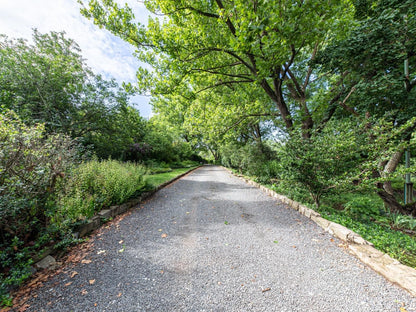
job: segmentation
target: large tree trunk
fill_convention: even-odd
[[[381,187],[377,193],[379,196],[383,201],[390,209],[393,213],[398,213],[408,215],[416,216],[416,206],[414,203],[409,205],[401,205],[397,200],[394,195],[392,195],[388,193]]]
[[[392,212],[416,216],[416,205],[403,205],[398,201],[394,195],[394,191],[391,184],[391,181],[387,181],[385,182],[377,184],[378,191],[377,193],[384,203],[389,207]],[[386,178],[395,171],[405,151],[398,151],[392,155],[389,161],[381,163],[380,166],[383,169],[379,171],[378,176]]]
[[[389,174],[393,173],[396,169],[404,153],[403,151],[399,151],[395,153],[394,153],[390,160],[384,165],[384,169],[381,172],[381,177],[386,178]],[[388,194],[393,195],[394,195],[394,191],[391,184],[391,181],[387,181],[383,183],[383,188]]]
[[[291,114],[284,100],[281,87],[282,87],[282,80],[280,79],[275,79],[275,83],[274,84],[275,89],[274,91],[265,78],[261,83],[261,87],[263,88],[266,93],[276,105],[283,120],[285,124],[287,130],[289,131],[293,129],[293,124]]]

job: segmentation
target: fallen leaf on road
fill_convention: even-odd
[[[165,233],[164,232],[161,236],[162,238],[166,238],[168,235]]]
[[[88,294],[88,291],[85,289],[84,288],[81,292],[82,295],[84,295]]]
[[[123,242],[125,241],[121,240],[120,239],[119,244],[123,244]]]
[[[276,240],[272,241],[276,244],[278,244],[278,241]]]
[[[408,312],[404,307],[400,307],[400,312]]]
[[[67,287],[71,285],[72,283],[73,282],[69,282],[67,283],[63,286]]]
[[[100,250],[96,253],[99,254],[97,255],[102,254],[107,252],[104,250]]]
[[[228,221],[225,221],[224,224],[227,225],[229,224]]]
[[[89,280],[89,284],[91,285],[95,284],[95,280],[96,281],[94,278],[93,280]]]
[[[262,290],[263,293],[271,290],[271,288],[269,287]]]
[[[89,264],[93,261],[91,260],[85,260],[85,259],[80,262],[83,264]]]
[[[78,276],[78,272],[74,271],[72,272],[70,277],[72,278],[76,276],[77,274]]]
[[[117,296],[117,297],[121,297],[122,295],[122,293],[120,291],[118,295]]]
[[[27,304],[23,305],[23,306],[19,308],[18,312],[23,312],[27,310],[30,306]]]

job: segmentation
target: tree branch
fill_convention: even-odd
[[[303,99],[305,98],[305,94],[302,88],[297,80],[297,79],[288,67],[287,72],[289,75],[289,76],[296,88],[297,96],[295,98]]]
[[[233,35],[234,36],[236,36],[236,30],[233,24],[229,18],[228,16],[226,19],[226,23],[228,27]],[[224,10],[224,6],[221,0],[215,0],[218,6],[221,10]]]
[[[338,104],[346,110],[353,114],[354,116],[359,117],[359,114],[353,109],[355,108],[350,107],[345,104],[348,99],[351,95],[356,89],[355,87],[352,87],[350,91],[346,97],[345,97],[343,101]]]
[[[233,51],[228,50],[219,48],[210,48],[208,49],[212,51],[223,52],[233,57],[238,60],[252,72],[252,74],[256,76],[257,74],[256,68],[255,68],[255,64],[253,64],[254,66],[252,66],[248,63],[241,57],[238,55]]]
[[[190,70],[192,71],[203,72],[205,72],[218,75],[229,77],[246,79],[250,79],[251,82],[254,82],[254,79],[252,79],[247,75],[230,74],[217,71],[214,71],[210,69],[202,69],[194,68]]]
[[[310,65],[308,69],[308,70],[303,86],[303,92],[305,92],[307,86],[308,86],[312,72],[312,66]],[[318,50],[319,44],[319,42],[318,41],[315,45],[314,49],[311,56],[310,61],[313,61],[315,58]]]
[[[246,119],[252,117],[259,117],[280,116],[280,114],[278,113],[260,113],[256,114],[249,114],[240,116],[240,118],[230,126],[226,128],[227,129],[220,134],[223,135],[240,124],[241,123]]]
[[[406,77],[405,78],[406,91],[409,92],[416,86],[416,79],[412,81],[411,82],[408,76]]]
[[[224,85],[228,85],[240,83],[246,83],[253,82],[253,80],[232,80],[230,81],[220,81],[220,82],[202,89],[196,91],[197,94],[207,90],[210,89],[218,87]]]

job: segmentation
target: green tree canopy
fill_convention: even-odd
[[[22,39],[10,40],[4,35],[0,37],[0,110],[10,109],[16,112],[25,123],[31,125],[44,122],[47,133],[64,133],[74,138],[81,139],[84,144],[92,146],[99,157],[106,158],[110,156],[114,158],[120,158],[129,146],[143,137],[144,120],[140,117],[139,112],[128,103],[132,93],[125,90],[118,85],[115,80],[106,80],[92,72],[83,59],[79,47],[73,40],[66,38],[65,34],[53,32],[44,35],[34,29],[32,45]]]
[[[344,40],[334,40],[317,58],[317,63],[321,64],[323,71],[329,70],[336,76],[344,77],[342,85],[333,84],[332,88],[338,92],[349,93],[348,103],[343,103],[344,107],[349,113],[358,117],[367,132],[369,146],[378,149],[367,152],[367,173],[372,177],[378,179],[378,193],[385,203],[395,211],[415,213],[415,208],[409,207],[405,208],[395,196],[390,182],[395,173],[406,147],[410,147],[415,143],[411,139],[415,129],[414,117],[416,116],[415,106],[416,96],[416,6],[415,2],[410,0],[400,1],[393,0],[389,1],[381,0],[374,1],[362,0],[356,1],[357,9],[356,14],[357,24]],[[332,115],[335,111],[335,107],[328,107],[327,114]],[[408,63],[409,72],[405,74],[403,64]]]
[[[314,59],[317,51],[324,46],[329,35],[342,33],[352,14],[352,7],[347,0],[315,1],[244,1],[217,0],[213,1],[163,0],[154,0],[145,2],[148,9],[159,17],[149,19],[148,27],[135,23],[133,11],[127,6],[121,7],[111,0],[101,1],[93,0],[81,12],[99,25],[109,30],[137,47],[139,58],[152,66],[153,70],[139,68],[140,88],[144,91],[150,91],[153,95],[180,94],[186,102],[190,95],[195,96],[206,90],[227,86],[229,93],[234,93],[233,86],[240,85],[253,85],[264,93],[275,106],[272,118],[277,119],[276,112],[286,130],[291,130],[297,122],[302,125],[304,136],[308,137],[314,123],[314,106],[310,101],[313,94],[313,70],[308,64],[308,60]]]

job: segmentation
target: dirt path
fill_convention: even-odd
[[[103,230],[95,239],[93,246],[84,261],[66,268],[40,288],[28,303],[30,307],[27,311],[302,311],[352,311],[416,311],[416,299],[367,268],[339,247],[339,242],[309,220],[231,175],[220,167],[208,166],[197,170],[157,193],[153,198],[115,225]]]

